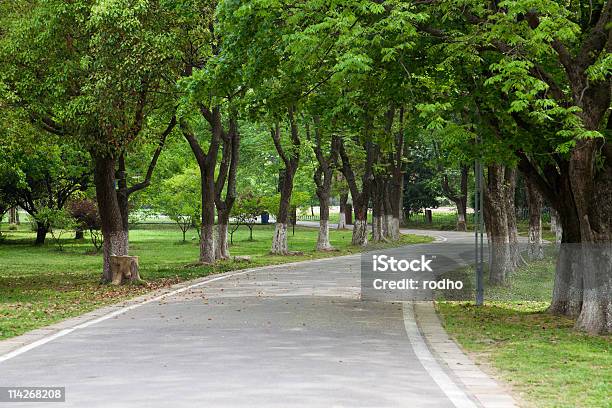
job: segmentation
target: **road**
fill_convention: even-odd
[[[71,407],[425,407],[477,406],[465,392],[438,368],[422,363],[425,352],[414,344],[420,335],[404,305],[391,302],[366,302],[360,300],[360,259],[358,255],[236,273],[203,284],[72,331],[0,363],[0,386],[66,386],[66,402],[50,405]],[[403,254],[416,256],[426,252],[454,256],[455,244],[471,244],[472,234],[452,232],[434,232],[440,242],[402,247]],[[28,407],[49,405],[29,402]],[[0,406],[16,406],[1,402]]]

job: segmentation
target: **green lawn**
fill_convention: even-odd
[[[199,249],[194,230],[188,232],[188,242],[181,243],[181,232],[173,225],[157,226],[146,226],[147,229],[135,229],[130,232],[130,253],[140,257],[141,276],[145,281],[145,285],[117,287],[99,284],[102,260],[100,254],[91,254],[92,246],[88,240],[76,241],[70,238],[65,239],[64,252],[57,251],[49,236],[46,245],[39,247],[33,246],[34,234],[27,230],[25,225],[18,231],[8,231],[5,224],[2,229],[5,239],[0,244],[0,339],[8,338],[51,323],[87,312],[101,306],[139,295],[151,290],[186,280],[226,271],[258,266],[349,254],[360,250],[351,246],[351,231],[331,231],[331,242],[340,251],[331,253],[314,252],[318,229],[296,227],[294,237],[289,230],[289,246],[291,250],[305,252],[300,256],[272,256],[268,254],[273,233],[273,226],[255,226],[254,241],[248,241],[248,228],[242,227],[234,234],[234,244],[231,248],[232,255],[248,255],[253,258],[251,263],[227,261],[221,262],[214,266],[192,266],[197,261]],[[404,235],[400,244],[431,242],[431,238],[413,235]]]
[[[427,223],[422,213],[413,215],[413,216],[405,221],[404,226],[407,228],[451,231],[456,229],[457,218],[456,213],[448,212],[432,212],[432,223]],[[542,227],[542,235],[544,240],[554,242],[555,238],[555,234],[550,231],[550,224],[543,220]],[[517,228],[520,236],[527,236],[528,230],[528,220],[517,220]],[[468,231],[474,231],[473,214],[468,214],[467,219],[467,227]]]
[[[574,320],[546,313],[552,291],[554,267],[554,260],[550,259],[532,263],[514,273],[508,285],[504,287],[485,287],[485,306],[476,308],[472,302],[437,302],[437,308],[450,335],[479,360],[489,362],[524,400],[536,407],[612,407],[612,338],[603,336],[591,336],[572,330]]]

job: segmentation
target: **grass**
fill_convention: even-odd
[[[255,226],[252,242],[248,240],[248,229],[242,226],[234,235],[234,245],[230,247],[232,255],[251,255],[252,263],[224,261],[212,266],[192,266],[198,258],[199,249],[194,230],[188,232],[188,242],[182,244],[180,230],[169,225],[159,226],[149,226],[145,229],[135,229],[130,232],[130,253],[140,257],[141,276],[145,281],[144,285],[113,286],[100,284],[100,277],[102,260],[100,254],[91,254],[92,246],[88,240],[79,241],[69,238],[65,239],[64,252],[57,251],[50,238],[44,246],[33,246],[34,235],[24,224],[18,231],[8,231],[3,227],[4,241],[0,243],[0,339],[6,339],[49,324],[90,311],[98,307],[136,296],[158,288],[215,273],[238,269],[356,253],[361,249],[351,246],[351,231],[330,231],[330,242],[340,251],[323,253],[314,251],[318,229],[296,227],[294,236],[289,229],[289,249],[305,253],[300,256],[273,256],[268,254],[273,233],[273,226]],[[406,234],[397,245],[430,242],[432,238]]]
[[[405,221],[404,225],[406,228],[451,231],[456,230],[457,215],[453,212],[432,212],[432,223],[427,223],[423,214],[414,214],[412,217]],[[542,221],[542,238],[547,241],[554,242],[556,238],[555,233],[550,231],[550,222]],[[518,235],[526,237],[528,234],[528,221],[519,219],[517,222]],[[474,231],[474,214],[467,214],[467,231]]]
[[[592,336],[573,330],[574,321],[566,317],[556,316],[546,313],[552,291],[554,271],[554,260],[550,258],[545,260],[531,263],[515,272],[507,285],[502,287],[485,287],[485,306],[477,307],[471,302],[437,302],[437,307],[446,329],[463,347],[480,361],[489,363],[529,406],[544,407],[612,407],[612,339],[608,336]]]

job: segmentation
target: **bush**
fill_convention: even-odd
[[[63,246],[61,238],[64,233],[73,229],[77,225],[74,218],[65,210],[61,208],[61,210],[49,208],[43,208],[36,214],[36,222],[48,225],[50,230],[51,235],[59,250],[63,251]]]
[[[93,200],[89,199],[71,200],[67,205],[68,211],[76,222],[78,228],[89,230],[91,241],[97,253],[101,249],[103,242],[102,235],[100,231],[101,227],[101,220],[98,212],[97,203]]]
[[[85,229],[100,229],[101,221],[99,216],[96,201],[89,199],[71,200],[67,205],[67,209],[69,213],[80,226]]]
[[[195,227],[199,237],[200,231],[199,225],[201,217],[201,192],[199,171],[195,166],[187,169],[182,173],[175,175],[161,184],[159,192],[153,203],[155,210],[167,216],[177,224],[182,232],[183,237],[182,242],[186,242],[186,233],[190,228]]]

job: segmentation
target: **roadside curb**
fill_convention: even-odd
[[[480,405],[485,408],[514,408],[518,406],[516,402],[498,382],[480,369],[461,349],[448,335],[444,329],[431,301],[426,302],[413,302],[414,314],[417,325],[430,350],[439,362],[444,365],[447,370]]]

